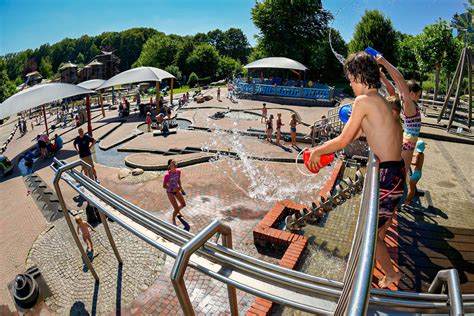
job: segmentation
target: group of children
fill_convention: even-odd
[[[268,110],[265,103],[263,103],[261,118],[261,123],[266,123],[266,131],[267,141],[273,143],[272,139],[273,137],[273,121],[274,117],[272,114],[267,117],[268,113]],[[290,128],[291,144],[292,148],[298,149],[296,142],[296,125],[301,123],[297,118],[295,113],[291,114],[291,119],[289,123]],[[282,123],[281,113],[277,113],[276,126],[276,142],[275,140],[276,145],[280,146],[281,134],[281,127],[286,125]]]
[[[371,149],[380,161],[380,181],[378,231],[376,251],[376,259],[381,265],[386,275],[378,282],[382,289],[399,280],[400,275],[393,267],[384,240],[385,234],[391,223],[395,210],[399,208],[405,190],[407,172],[411,173],[408,189],[408,194],[405,203],[410,203],[415,194],[416,182],[420,179],[424,156],[425,143],[418,140],[421,124],[421,118],[417,103],[421,95],[421,88],[414,80],[406,83],[401,73],[381,55],[374,57],[362,52],[349,55],[344,65],[344,71],[356,96],[353,104],[351,116],[340,135],[310,150],[309,168],[316,170],[322,167],[319,163],[321,155],[329,154],[342,149],[355,139],[365,136]],[[168,171],[164,178],[163,186],[174,209],[172,221],[176,226],[176,217],[182,221],[181,210],[186,206],[181,181],[181,171],[176,168],[176,162],[171,158],[168,162]],[[272,142],[274,115],[267,116],[269,111],[263,103],[261,123],[266,122],[267,141]],[[90,225],[78,219],[78,230],[82,231],[83,237],[90,249],[92,249],[92,242],[90,238]],[[296,127],[300,122],[293,113],[289,122],[292,146],[296,148]],[[394,81],[399,93],[399,98],[396,94],[395,89],[378,68],[380,64],[385,68]],[[280,144],[282,122],[280,113],[278,113],[276,123],[276,144]],[[381,81],[385,84],[390,95],[386,100],[378,91],[381,86]],[[410,168],[411,164],[415,166],[413,174]],[[399,121],[401,113],[403,124]],[[416,154],[413,160],[415,149]]]
[[[418,140],[421,124],[420,112],[417,103],[421,95],[421,88],[414,80],[406,83],[401,73],[382,56],[378,54],[375,58],[363,52],[359,52],[349,56],[344,65],[344,71],[356,96],[354,101],[350,118],[339,136],[311,149],[309,164],[312,169],[319,169],[320,156],[340,150],[347,146],[350,142],[364,135],[371,149],[380,161],[380,181],[378,231],[376,251],[376,259],[381,265],[386,275],[379,281],[380,288],[385,288],[399,280],[400,275],[392,266],[387,248],[384,242],[385,234],[391,223],[395,210],[399,208],[406,186],[406,176],[412,164],[413,153],[416,147],[417,153],[415,157],[415,170],[411,176],[408,197],[406,202],[410,202],[414,194],[414,188],[421,175],[421,169],[424,158],[423,153],[424,143]],[[395,89],[379,70],[380,64],[385,68],[394,81],[400,96],[396,96]],[[381,86],[381,80],[385,83],[391,96],[387,100],[379,94],[378,90]],[[400,122],[400,112],[402,112],[403,126]]]

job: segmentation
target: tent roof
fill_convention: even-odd
[[[101,85],[105,82],[105,80],[99,79],[94,79],[86,81],[77,84],[77,86],[88,89],[93,90],[95,90]]]
[[[48,83],[46,84],[39,84],[19,92],[5,100],[0,106],[0,119],[27,110],[61,99],[78,95],[94,93],[92,91],[72,84],[60,83]]]
[[[120,73],[109,79],[97,89],[103,89],[118,85],[128,84],[140,82],[155,81],[159,81],[170,78],[175,78],[173,75],[161,69],[153,67],[137,67]]]
[[[294,60],[288,58],[282,57],[268,57],[270,58],[265,58],[257,60],[246,65],[243,67],[248,69],[259,68],[279,68],[283,69],[304,70],[302,71],[309,69],[302,64]]]

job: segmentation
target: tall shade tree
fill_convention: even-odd
[[[353,37],[349,44],[349,52],[352,53],[364,50],[368,46],[372,47],[383,54],[385,58],[395,65],[396,63],[395,57],[396,51],[396,34],[393,28],[391,20],[387,18],[378,10],[366,10],[361,19],[356,26]]]
[[[329,27],[325,32],[324,37],[315,44],[312,53],[310,63],[306,65],[310,68],[312,78],[322,83],[347,81],[346,80],[343,73],[343,68],[332,52],[328,39],[329,37],[329,31],[331,31],[331,40],[332,46],[335,51],[343,56],[347,55],[347,46],[344,40],[338,31]]]
[[[163,69],[168,66],[173,64],[176,54],[178,50],[178,43],[167,36],[162,34],[157,34],[149,39],[144,45],[141,53],[138,59],[133,65],[134,67],[143,66],[151,66]]]
[[[4,59],[0,59],[0,103],[15,93],[16,90],[14,82],[9,80],[9,78],[7,72],[7,64],[5,60]]]
[[[195,73],[201,78],[205,77],[209,77],[214,78],[216,75],[219,63],[219,55],[217,50],[212,46],[208,44],[201,44],[196,46],[191,55],[187,58],[186,62],[189,68],[194,70]]]
[[[41,59],[41,60],[39,68],[39,71],[44,78],[51,78],[53,75],[52,66],[51,61],[49,57],[45,57]]]
[[[421,80],[420,72],[415,53],[418,42],[415,36],[399,33],[398,35],[397,48],[397,61],[398,68],[403,75],[405,79],[410,79]]]
[[[443,61],[446,57],[449,51],[449,46],[453,44],[452,32],[446,21],[439,19],[436,23],[425,27],[422,34],[419,35],[418,40],[418,45],[416,45],[416,58],[419,66],[422,72],[426,73],[434,70],[435,74],[434,99],[435,101],[437,99],[439,80],[439,76]]]
[[[245,63],[250,52],[250,46],[248,42],[247,38],[241,29],[237,28],[230,28],[224,33],[225,37],[225,43],[224,50],[220,54],[228,56],[243,63]]]
[[[236,60],[228,56],[222,56],[219,60],[218,75],[220,79],[225,78],[233,78],[233,76],[238,74],[242,71],[242,66],[239,61]]]
[[[176,52],[175,59],[175,63],[179,68],[182,72],[185,77],[189,76],[190,74],[193,70],[189,68],[186,62],[187,59],[193,51],[195,47],[194,41],[192,36],[185,36],[179,44],[177,54]]]
[[[329,12],[323,9],[321,0],[264,0],[260,2],[256,2],[251,11],[252,20],[256,26],[260,31],[258,41],[262,46],[267,56],[279,56],[291,58],[303,63],[307,64],[311,57],[311,46],[307,44],[317,42],[322,36],[332,16]]]

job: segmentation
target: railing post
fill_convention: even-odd
[[[215,219],[206,227],[202,231],[196,235],[180,249],[176,257],[175,262],[170,277],[172,283],[183,311],[184,315],[195,315],[184,281],[184,274],[190,258],[193,253],[206,243],[206,241],[210,238],[217,232],[221,233],[223,236],[223,242],[225,247],[232,249],[232,243],[231,230],[229,226],[222,224],[219,220]],[[238,315],[238,309],[236,291],[235,287],[228,285],[228,291],[230,307],[232,315]]]
[[[96,280],[99,281],[99,277],[93,267],[91,262],[86,254],[77,234],[74,228],[70,215],[63,197],[62,192],[60,188],[59,183],[62,174],[66,171],[74,168],[81,165],[88,169],[92,167],[80,159],[73,162],[59,167],[54,177],[53,183],[62,209],[65,215],[66,221],[75,242],[81,254],[83,260],[87,266]]]
[[[277,85],[275,82],[274,87],[274,96],[277,96]]]
[[[448,289],[449,304],[451,307],[451,315],[464,315],[463,303],[460,288],[460,283],[458,274],[457,270],[453,268],[453,269],[442,270],[438,272],[435,278],[430,286],[428,290],[429,293],[444,293],[444,286],[447,285]]]

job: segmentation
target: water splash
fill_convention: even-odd
[[[218,160],[225,161],[228,167],[228,172],[218,164],[211,163],[228,177],[236,186],[240,190],[253,199],[259,200],[268,203],[273,203],[281,200],[288,199],[298,203],[308,203],[314,200],[315,193],[319,191],[328,176],[329,172],[324,173],[318,177],[304,177],[296,172],[292,172],[285,176],[280,173],[275,171],[273,163],[259,161],[252,158],[254,156],[259,156],[262,154],[250,152],[249,148],[245,145],[249,138],[242,135],[242,130],[238,129],[238,120],[234,121],[234,127],[229,131],[223,130],[217,127],[214,121],[208,120],[208,127],[213,129],[214,136],[203,146],[202,150],[219,149],[234,153],[236,157],[230,156],[223,152],[218,154]],[[249,185],[239,184],[236,180],[239,175],[244,175]],[[286,168],[295,168],[293,164],[288,164]]]

